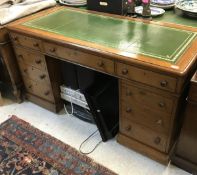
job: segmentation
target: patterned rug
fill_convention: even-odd
[[[82,155],[76,150],[68,145],[63,143],[49,135],[35,128],[26,122],[20,119],[13,115],[11,118],[0,125],[0,174],[3,175],[80,175],[115,175],[115,173],[104,167],[96,163],[91,159],[86,156]]]

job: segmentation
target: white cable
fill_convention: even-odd
[[[87,155],[93,152],[102,142],[102,140],[101,140],[95,145],[93,149],[88,152],[84,152],[81,150],[83,145],[85,144],[83,143],[86,143],[91,137],[95,136],[95,135],[99,130],[98,129],[95,131],[90,135],[80,144],[79,151],[81,154]]]
[[[69,113],[65,105],[64,103],[64,109],[66,113],[67,114],[73,116],[74,110],[73,104],[70,96],[69,95],[71,107],[71,113]]]

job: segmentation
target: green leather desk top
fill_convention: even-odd
[[[27,22],[22,24],[29,27],[38,29],[50,32],[64,36],[104,46],[110,48],[112,48],[129,53],[140,54],[158,59],[167,61],[173,63],[177,61],[179,57],[183,54],[185,49],[189,46],[193,39],[196,37],[197,33],[189,31],[181,30],[173,28],[152,24],[147,24],[142,22],[132,21],[126,19],[122,19],[106,16],[89,13],[85,11],[77,11],[70,9],[63,9],[58,11],[42,17]]]

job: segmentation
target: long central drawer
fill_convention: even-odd
[[[76,50],[68,48],[54,44],[45,42],[44,44],[44,48],[45,52],[46,53],[50,55],[65,59],[81,65],[89,67],[100,71],[111,74],[114,74],[114,61],[107,59],[101,57]]]

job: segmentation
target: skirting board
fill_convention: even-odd
[[[189,161],[184,159],[184,158],[177,156],[179,155],[174,154],[171,158],[172,163],[184,170],[189,172],[190,173],[194,174],[192,175],[197,175],[197,165]]]

